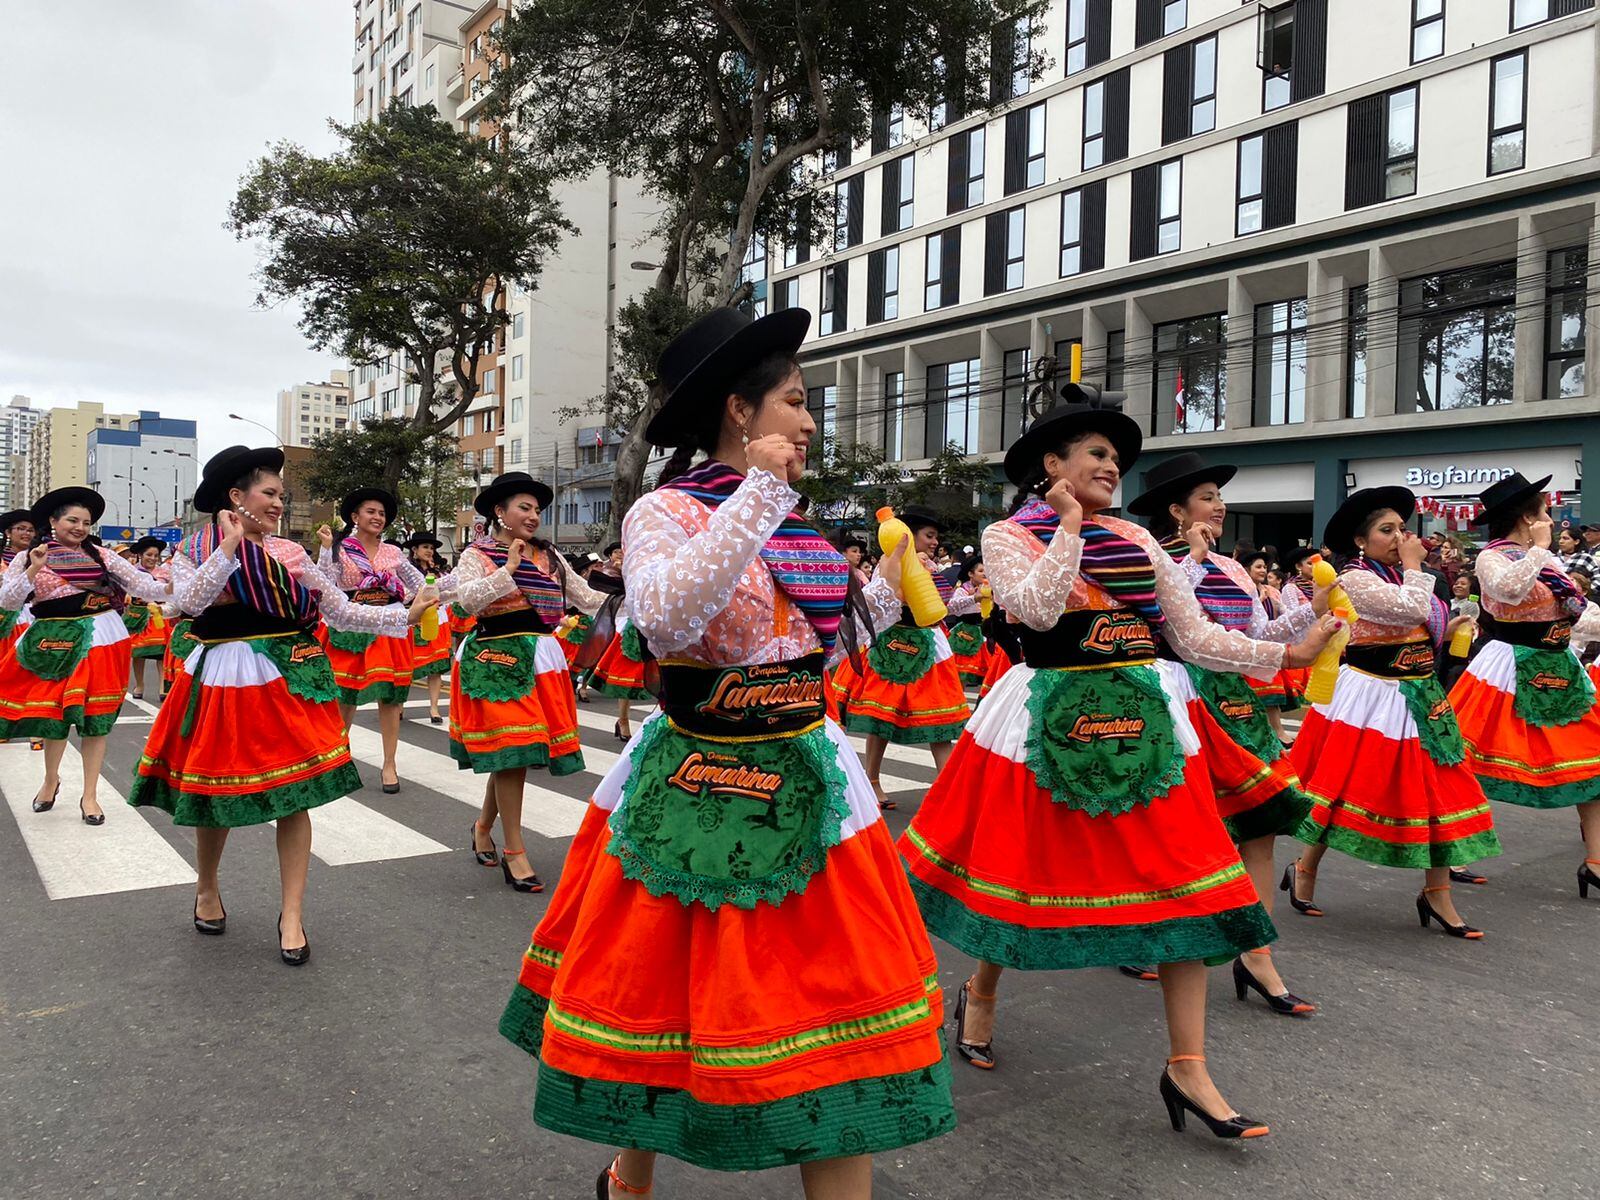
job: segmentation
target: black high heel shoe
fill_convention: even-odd
[[[83,823],[92,827],[104,826],[106,818],[103,812],[95,814],[88,814],[84,808],[82,799],[80,797],[80,817]]]
[[[541,893],[545,888],[536,873],[526,878],[520,878],[512,874],[508,864],[509,857],[526,855],[525,850],[513,852],[507,849],[500,854],[500,864],[506,884],[516,891],[524,893]]]
[[[1280,890],[1287,893],[1291,905],[1294,910],[1308,916],[1320,917],[1325,914],[1313,901],[1301,900],[1296,893],[1298,875],[1303,872],[1314,879],[1316,873],[1307,871],[1302,872],[1297,860],[1289,864],[1280,883]]]
[[[981,1044],[967,1041],[965,1035],[965,1020],[968,996],[971,986],[970,979],[961,986],[954,1012],[956,1048],[958,1055],[974,1067],[985,1070],[992,1070],[997,1065],[992,1046],[992,1040]],[[976,993],[980,1000],[994,1001],[995,996]]]
[[[1437,922],[1444,931],[1455,937],[1475,940],[1484,938],[1483,932],[1464,923],[1457,925],[1451,925],[1433,908],[1427,897],[1428,892],[1441,891],[1448,891],[1450,887],[1446,885],[1437,887],[1425,887],[1416,899],[1416,906],[1421,926],[1425,929],[1429,926],[1430,919]]]
[[[1153,968],[1136,965],[1122,964],[1117,968],[1121,974],[1130,978],[1142,981],[1154,981],[1159,979],[1159,975]]]
[[[1450,867],[1449,872],[1450,878],[1453,882],[1474,885],[1485,885],[1489,883],[1489,878],[1468,868],[1458,867]]]
[[[1266,1001],[1273,1012],[1293,1016],[1308,1016],[1316,1011],[1316,1006],[1286,991],[1279,995],[1270,994],[1244,964],[1242,956],[1235,958],[1232,967],[1233,979],[1238,1000],[1245,1001],[1249,991],[1254,991]]]
[[[620,721],[614,722],[614,737],[619,741],[625,743],[631,739],[631,731],[627,733],[623,732]]]
[[[1586,859],[1583,865],[1579,868],[1577,876],[1580,899],[1586,899],[1591,885],[1600,890],[1600,875],[1591,869],[1591,865],[1600,865],[1600,860],[1594,860]]]
[[[1228,1139],[1265,1137],[1271,1131],[1266,1124],[1238,1115],[1220,1120],[1211,1116],[1185,1094],[1172,1079],[1168,1071],[1164,1070],[1160,1081],[1159,1090],[1174,1130],[1182,1133],[1186,1124],[1186,1114],[1191,1112],[1198,1117],[1216,1137]],[[1169,1067],[1173,1062],[1188,1061],[1204,1061],[1203,1055],[1176,1055],[1167,1060]]]
[[[280,913],[278,920],[278,929],[280,940],[280,958],[286,965],[295,966],[303,965],[309,960],[310,954],[308,934],[306,940],[300,947],[284,949],[281,944],[281,930],[282,914]]]
[[[32,803],[32,811],[35,813],[44,813],[50,811],[54,806],[59,795],[60,786],[59,781],[49,801],[41,803],[36,796]]]
[[[469,844],[479,865],[486,867],[492,867],[499,864],[500,860],[492,838],[492,831],[488,834],[491,846],[488,851],[477,850],[475,834],[484,827],[474,821],[474,833]]]
[[[222,916],[217,919],[201,918],[198,914],[198,898],[196,898],[193,911],[193,925],[197,933],[208,935],[221,935],[225,933],[226,921],[225,908]]]

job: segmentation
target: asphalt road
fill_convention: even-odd
[[[314,960],[300,971],[281,966],[275,953],[276,875],[270,828],[237,831],[223,861],[227,936],[203,939],[191,931],[193,835],[116,803],[102,831],[80,825],[70,795],[43,818],[25,811],[42,768],[23,746],[0,746],[0,781],[14,819],[0,815],[0,873],[6,896],[0,991],[0,1197],[590,1197],[607,1151],[532,1125],[533,1065],[495,1031],[529,933],[549,898],[516,895],[467,854],[470,779],[446,762],[444,730],[408,721],[403,735],[417,762],[398,797],[378,794],[376,766],[362,765],[370,786],[318,831],[306,911]],[[1312,1020],[1286,1019],[1234,998],[1225,970],[1212,973],[1210,1064],[1225,1094],[1274,1133],[1248,1145],[1171,1132],[1155,1090],[1166,1046],[1158,988],[1104,970],[1006,977],[992,1074],[954,1064],[960,1128],[940,1140],[877,1158],[875,1195],[885,1197],[1592,1197],[1600,1190],[1600,899],[1577,900],[1573,875],[1581,855],[1574,815],[1499,808],[1505,856],[1484,865],[1493,882],[1458,899],[1488,937],[1474,944],[1419,930],[1412,905],[1419,878],[1329,855],[1319,884],[1324,920],[1280,912],[1279,962],[1294,989],[1323,1006]],[[801,1195],[796,1172],[724,1176],[663,1161],[655,1195],[712,1199]],[[548,829],[574,828],[591,774],[550,781],[530,809]],[[105,785],[126,788],[150,718],[130,707],[111,741]],[[892,759],[886,769],[906,780],[890,824],[902,829],[931,767]],[[610,703],[592,703],[583,741],[601,760],[611,752]],[[536,868],[553,884],[568,841],[528,835]],[[940,943],[943,984],[953,990],[971,964]],[[375,737],[374,709],[358,720]]]

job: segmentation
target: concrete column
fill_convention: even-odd
[[[1127,403],[1124,409],[1148,436],[1153,430],[1153,371],[1150,365],[1154,352],[1153,325],[1142,307],[1135,298],[1130,296],[1125,302],[1124,317]]]
[[[837,442],[842,445],[859,440],[858,423],[858,396],[860,375],[862,364],[859,356],[853,356],[839,360],[837,369],[837,406],[834,431]]]
[[[982,386],[984,393],[979,402],[978,436],[976,450],[980,452],[1003,450],[1002,407],[998,393],[1004,373],[1004,351],[986,325],[980,332],[980,366]]]
[[[1545,277],[1547,238],[1537,227],[1532,215],[1523,213],[1518,220],[1518,251],[1516,265],[1516,300],[1514,346],[1515,363],[1511,401],[1518,404],[1541,399],[1544,393]]]
[[[1253,417],[1254,398],[1254,297],[1242,279],[1236,274],[1229,279],[1225,360],[1227,376],[1224,398],[1223,423],[1227,430],[1242,430],[1255,424]]]
[[[1083,348],[1084,378],[1098,383],[1103,387],[1107,385],[1106,376],[1107,336],[1108,332],[1105,322],[1092,306],[1085,306],[1082,311],[1082,334],[1081,339]]]
[[[1306,421],[1308,425],[1344,418],[1348,368],[1348,288],[1344,276],[1329,273],[1321,260],[1313,259],[1307,266],[1307,338]]]
[[[1382,247],[1374,247],[1369,254],[1367,340],[1367,416],[1390,416],[1397,411],[1396,395],[1400,370],[1408,371],[1407,378],[1414,378],[1416,369],[1416,347],[1399,345],[1398,338],[1399,281]]]
[[[904,368],[906,401],[904,419],[904,460],[919,460],[927,457],[926,436],[927,415],[929,408],[927,390],[927,367],[922,358],[908,345],[905,349]]]
[[[884,371],[861,356],[857,361],[855,400],[855,441],[880,448],[883,444],[883,432],[886,418],[883,385]]]

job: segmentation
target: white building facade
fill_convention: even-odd
[[[108,541],[118,541],[117,530],[181,525],[198,482],[196,426],[195,421],[164,418],[157,412],[142,411],[124,429],[94,428],[87,436],[87,483],[106,500],[106,508],[98,526]]]
[[[42,411],[33,408],[28,397],[15,395],[0,412],[0,511],[28,507],[34,497],[27,493],[27,457],[32,431],[44,415]]]
[[[1080,344],[1086,379],[1124,392],[1147,446],[1127,485],[1166,454],[1189,449],[1242,466],[1228,493],[1237,535],[1282,544],[1311,537],[1349,489],[1374,478],[1417,478],[1419,493],[1445,502],[1472,494],[1487,469],[1550,475],[1564,516],[1579,517],[1583,456],[1600,461],[1600,406],[1586,370],[1600,346],[1587,304],[1600,282],[1600,158],[1595,106],[1597,35],[1593,0],[1306,0],[1242,5],[1232,0],[1055,0],[1046,18],[1015,36],[1053,61],[1039,81],[994,70],[992,106],[970,114],[876,114],[873,141],[829,161],[823,182],[840,200],[828,246],[780,248],[765,268],[768,307],[805,306],[817,316],[802,355],[818,421],[838,438],[872,443],[912,469],[947,443],[995,465],[1022,426],[1029,381]]]
[[[279,442],[286,446],[309,446],[317,435],[345,429],[349,425],[351,393],[350,372],[333,371],[330,380],[306,382],[278,392],[276,430]]]

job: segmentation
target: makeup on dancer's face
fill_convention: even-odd
[[[1200,523],[1208,526],[1214,538],[1221,536],[1228,507],[1223,499],[1220,486],[1214,483],[1203,483],[1191,492],[1184,506],[1185,526]]]
[[[284,510],[284,491],[282,478],[276,474],[265,473],[245,493],[233,488],[230,492],[230,499],[236,512],[242,508],[246,517],[245,526],[246,532],[272,533],[276,531]]]
[[[1253,581],[1258,584],[1266,582],[1268,573],[1264,563],[1260,560],[1255,560],[1248,569],[1248,573]]]
[[[1365,537],[1364,553],[1366,557],[1390,565],[1398,563],[1401,540],[1406,528],[1405,522],[1395,511],[1387,510],[1374,518]]]
[[[861,565],[862,555],[861,547],[854,545],[850,545],[845,547],[843,554],[849,564],[853,567],[858,567]]]
[[[55,540],[62,544],[72,546],[80,545],[91,532],[92,521],[88,509],[81,506],[70,506],[60,517],[55,519],[53,526]]]
[[[499,509],[501,523],[512,537],[527,539],[533,537],[541,525],[540,509],[537,501],[532,495],[518,495],[511,498],[508,503]]]
[[[930,526],[924,526],[917,529],[913,535],[913,548],[916,553],[930,556],[938,549],[938,531],[936,527]]]
[[[1120,481],[1120,471],[1118,455],[1110,440],[1103,435],[1097,433],[1088,435],[1074,444],[1064,458],[1054,453],[1045,455],[1046,471],[1052,482],[1064,477],[1072,485],[1075,495],[1086,512],[1095,512],[1110,506],[1114,492]]]
[[[981,563],[975,565],[970,575],[970,579],[975,586],[982,586],[987,583],[987,579],[985,566]]]
[[[761,404],[749,421],[747,433],[752,440],[775,434],[781,435],[802,450],[806,450],[816,431],[816,425],[808,407],[808,398],[802,373],[796,367],[784,382],[764,396]]]
[[[357,527],[364,532],[380,536],[387,526],[387,511],[381,501],[369,500],[360,505],[355,513]]]
[[[152,569],[161,563],[161,552],[159,549],[151,548],[145,550],[139,557],[139,561],[141,565],[148,569]]]

